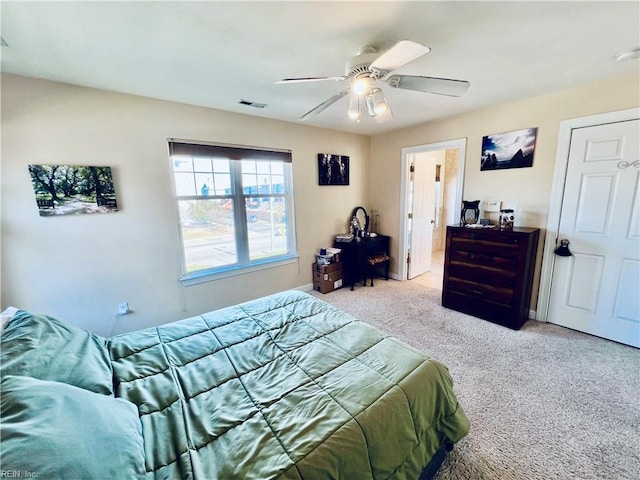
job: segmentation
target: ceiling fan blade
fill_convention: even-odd
[[[318,105],[300,117],[299,118],[300,122],[314,117],[318,114],[323,111],[337,101],[349,93],[350,89],[345,89],[337,94],[329,98],[329,99]]]
[[[384,80],[392,87],[442,95],[458,97],[463,95],[470,87],[470,83],[466,81],[458,80],[429,77],[405,75],[393,75]]]
[[[300,83],[331,80],[337,81],[341,81],[346,79],[348,77],[340,76],[336,76],[334,77],[311,77],[291,78],[287,78],[276,82],[276,84],[293,83]]]
[[[390,49],[378,57],[369,67],[371,70],[375,70],[388,72],[397,69],[422,56],[429,52],[430,48],[416,42],[404,40],[397,43]]]

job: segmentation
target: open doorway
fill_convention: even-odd
[[[461,203],[466,152],[466,139],[422,145],[402,149],[402,183],[401,220],[398,258],[407,260],[399,263],[398,278],[403,281],[411,278],[418,283],[434,288],[441,288],[446,234],[446,226],[457,223]]]

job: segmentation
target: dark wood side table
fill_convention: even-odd
[[[384,269],[384,278],[389,279],[389,261],[373,267],[367,262],[369,257],[381,254],[388,256],[390,255],[390,236],[378,235],[374,237],[355,238],[350,242],[334,242],[334,248],[340,248],[342,252],[343,272],[345,285],[350,285],[353,291],[355,283],[362,281],[365,286],[367,277],[373,274],[378,270]]]

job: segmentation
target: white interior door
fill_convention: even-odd
[[[558,236],[558,240],[569,239],[572,257],[555,257],[552,277],[548,316],[550,322],[640,348],[640,231],[639,184],[640,172],[639,119],[615,123],[574,129],[572,133]]]
[[[431,270],[432,248],[435,207],[435,179],[436,161],[427,153],[419,153],[414,156],[412,179],[413,188],[412,192],[411,225],[409,244],[410,252],[410,261],[408,267],[408,278],[410,279]]]

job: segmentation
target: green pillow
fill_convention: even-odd
[[[51,317],[33,314],[20,309],[11,319],[1,334],[0,355],[0,373],[2,377],[6,375],[19,375],[71,384],[98,393],[113,395],[112,369],[105,339],[92,333],[64,323]]]
[[[145,477],[145,466],[141,426],[136,405],[124,400],[98,394],[66,384],[18,376],[5,376],[0,383],[0,462],[3,472],[21,472],[22,478],[31,477],[45,479],[136,479]]]

